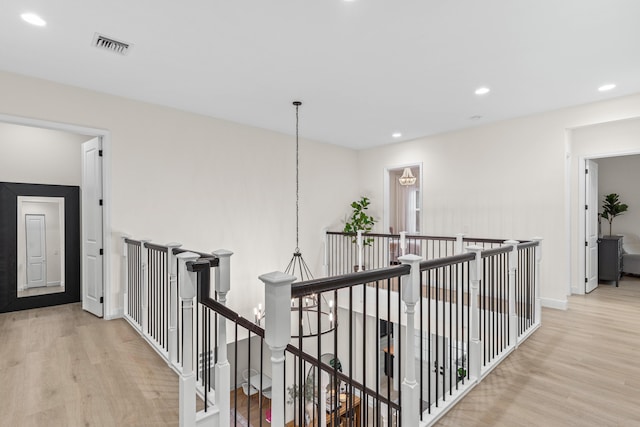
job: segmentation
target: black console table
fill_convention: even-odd
[[[615,281],[616,287],[619,286],[619,282],[622,272],[622,246],[623,236],[603,236],[598,243],[598,275],[599,281]]]

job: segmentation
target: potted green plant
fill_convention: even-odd
[[[347,233],[356,233],[361,230],[365,233],[372,231],[374,224],[375,226],[376,220],[366,212],[370,204],[370,200],[366,196],[361,196],[360,200],[355,201],[350,204],[353,209],[349,220],[345,221],[344,232]],[[372,238],[367,238],[363,239],[363,244],[368,246],[372,244],[374,239]],[[354,238],[354,244],[356,241]]]
[[[619,195],[615,193],[612,193],[605,196],[603,207],[603,212],[599,215],[605,219],[609,222],[610,230],[609,235],[612,235],[612,223],[614,218],[622,214],[627,211],[629,205],[619,202]]]
[[[304,397],[304,400],[308,402],[313,402],[315,399],[315,388],[313,382],[307,382],[301,387],[295,384],[287,388],[288,399],[286,403],[290,405],[294,404],[294,403],[297,398]]]
[[[462,367],[458,367],[460,368],[457,368],[457,382],[459,382],[464,380],[467,374],[467,370]]]
[[[311,417],[313,413],[315,402],[315,386],[313,382],[308,381],[301,387],[295,384],[293,386],[287,387],[287,391],[288,397],[286,403],[290,405],[294,404],[296,400],[305,405],[304,414],[305,419],[303,424],[299,422],[297,411],[294,416],[296,425],[302,425],[306,426],[310,425]]]

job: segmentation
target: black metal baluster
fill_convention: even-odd
[[[237,425],[237,420],[238,406],[237,402],[238,396],[237,397],[238,389],[238,330],[238,324],[236,321],[235,326],[234,353],[234,368],[235,366],[234,378],[234,425]]]
[[[376,351],[376,380],[375,387],[376,397],[380,395],[379,384],[380,386],[380,351],[379,347],[380,339],[380,305],[379,301],[380,289],[380,283],[377,279],[375,284],[376,288],[376,301],[375,305],[376,309],[376,338],[378,345],[378,351]],[[375,408],[375,419],[377,423],[379,421],[381,416],[380,411],[380,407],[379,398],[374,402]]]
[[[436,283],[434,287],[435,293],[435,323],[436,321],[435,329],[436,333],[435,342],[435,387],[435,402],[437,408],[439,406],[438,402],[440,369],[440,365],[439,342],[439,330],[440,332],[439,323],[439,291],[440,287],[438,270],[435,270]]]
[[[448,314],[449,322],[449,367],[450,365],[449,374],[449,394],[452,395],[453,387],[453,371],[455,370],[454,365],[451,361],[453,354],[453,334],[452,303],[453,274],[453,268],[448,265],[447,269],[449,273],[449,280],[448,284],[449,292],[449,310]]]
[[[423,401],[423,389],[422,385],[424,380],[423,374],[424,375],[423,369],[424,359],[423,361],[424,353],[424,346],[423,313],[423,303],[424,297],[423,293],[424,287],[423,272],[420,272],[420,285],[419,293],[420,297],[419,302],[419,349],[420,353],[419,358],[419,378],[418,385],[419,383],[420,405],[419,411],[421,422],[423,419],[422,403]]]
[[[428,347],[427,345],[428,373],[428,413],[431,414],[432,395],[431,394],[432,373],[431,350],[431,318],[432,306],[431,302],[432,298],[431,293],[431,270],[426,270],[426,277],[427,281],[426,285],[427,297],[427,339]]]

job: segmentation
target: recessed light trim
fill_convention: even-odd
[[[489,93],[490,91],[491,90],[487,87],[479,87],[481,88],[477,88],[474,93],[477,95],[484,95]]]
[[[32,25],[42,27],[46,26],[46,21],[39,16],[39,15],[32,13],[23,13],[22,15],[21,13],[21,18],[26,22]]]
[[[470,120],[478,120],[482,119],[482,116],[480,115],[474,115],[469,117]]]
[[[398,138],[402,137],[402,133],[398,132],[394,132],[392,135],[393,138]]]
[[[614,89],[616,86],[615,84],[609,83],[610,84],[605,84],[599,87],[597,91],[604,92]]]

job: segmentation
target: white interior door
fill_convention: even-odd
[[[46,286],[47,282],[46,259],[46,237],[45,215],[39,214],[25,214],[25,221],[26,254],[27,264],[27,288],[40,287]]]
[[[586,188],[585,231],[586,240],[585,244],[585,294],[593,291],[598,285],[598,164],[591,160],[586,160],[585,190]]]
[[[82,303],[83,309],[90,312],[99,317],[103,317],[103,261],[102,252],[103,246],[102,213],[102,167],[101,144],[100,138],[97,137],[82,144],[82,166],[83,170],[82,181],[82,281]]]

